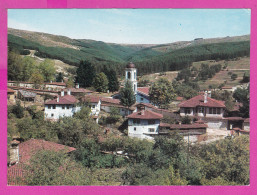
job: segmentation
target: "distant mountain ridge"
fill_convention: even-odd
[[[24,49],[30,49],[38,51],[34,54],[39,57],[57,59],[62,61],[68,64],[77,66],[81,60],[88,60],[96,66],[97,70],[101,70],[104,65],[115,67],[118,73],[122,72],[126,63],[132,61],[138,64],[143,70],[148,69],[149,66],[158,66],[148,70],[151,72],[157,72],[159,68],[163,71],[176,70],[181,68],[195,60],[204,60],[219,58],[223,59],[229,57],[248,55],[250,48],[250,35],[245,35],[241,36],[205,39],[200,38],[190,41],[180,41],[172,43],[162,44],[126,44],[108,43],[87,39],[72,39],[68,37],[59,35],[54,35],[46,33],[28,31],[9,28],[8,31],[8,44],[9,48],[14,48],[19,51],[24,51]]]

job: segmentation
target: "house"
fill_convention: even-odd
[[[49,101],[45,103],[45,119],[48,119],[57,120],[61,117],[69,117],[73,116],[74,113],[79,111],[81,107],[77,106],[78,101],[79,102],[74,96],[70,95],[70,91],[68,91],[68,95],[64,95],[64,91],[62,91],[61,94],[61,96],[59,96],[55,99]]]
[[[93,91],[87,89],[81,88],[80,88],[78,83],[76,83],[75,88],[69,88],[63,89],[66,94],[67,94],[68,91],[72,92],[71,93],[71,95],[78,97],[84,96],[85,95],[89,95],[93,93]]]
[[[24,90],[18,90],[18,94],[17,97],[23,101],[30,101],[35,102],[36,98],[36,93],[30,91]]]
[[[135,104],[136,110],[136,112],[143,110],[149,110],[154,112],[159,113],[163,115],[163,117],[170,117],[175,119],[178,120],[181,118],[179,114],[176,113],[166,109],[161,109],[155,106],[150,103],[137,103]]]
[[[7,88],[7,91],[8,101],[13,102],[15,102],[15,91],[9,88]]]
[[[66,88],[66,83],[62,82],[52,82],[52,81],[49,83],[45,83],[45,88],[49,90],[61,90]]]
[[[163,117],[163,115],[149,110],[142,110],[138,112],[135,112],[127,116],[128,120],[128,136],[143,139],[152,139],[154,138],[150,135],[154,135],[158,134],[159,129],[160,121]]]
[[[26,171],[25,167],[29,164],[30,159],[39,151],[44,150],[49,151],[63,151],[66,153],[70,153],[76,150],[75,148],[71,147],[40,139],[31,139],[27,141],[22,143],[18,142],[20,141],[14,140],[11,142],[10,155],[10,161],[8,162],[9,166],[7,171],[8,185],[12,185],[17,186],[22,185],[26,185],[24,178],[26,175]]]
[[[250,131],[250,118],[246,118],[243,123],[243,129],[247,131]]]
[[[115,99],[106,97],[102,97],[101,100],[101,109],[108,113],[112,112],[111,111],[111,108],[114,107],[118,109],[121,116],[126,116],[134,112],[136,108],[133,106],[129,107],[131,108],[126,108],[126,107],[122,105],[119,99]]]
[[[150,103],[149,91],[149,87],[138,87],[137,90],[136,102],[143,103]]]
[[[180,110],[180,115],[181,117],[188,116],[194,118],[198,118],[202,119],[205,123],[207,123],[209,128],[220,129],[226,129],[227,125],[227,121],[223,118],[226,106],[225,105],[223,101],[216,100],[209,97],[207,93],[204,93],[204,95],[199,95],[192,98],[179,104]]]
[[[98,118],[101,108],[101,102],[100,97],[92,95],[88,95],[84,96],[81,100],[82,102],[87,103],[88,103],[91,109],[91,111],[90,115],[94,117],[93,118],[98,124]]]
[[[33,82],[29,82],[17,81],[8,81],[8,84],[6,85],[11,86],[15,86],[29,88],[33,88],[34,84]]]

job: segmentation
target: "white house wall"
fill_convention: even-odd
[[[158,134],[159,127],[160,121],[161,120],[155,120],[155,124],[151,124],[151,125],[148,124],[148,120],[140,120],[140,124],[135,124],[133,123],[133,119],[129,119],[128,122],[128,136],[132,137],[136,137],[142,139],[154,139],[150,136],[145,135],[147,134],[151,134],[153,135]],[[154,130],[154,132],[149,132],[149,128],[153,128]],[[133,129],[136,128],[136,130]]]
[[[67,105],[66,104],[63,110],[62,107],[64,105],[56,105],[56,107],[57,108],[53,109],[53,105],[52,104],[50,109],[49,110],[48,105],[45,105],[45,118],[48,119],[54,119],[56,120],[60,118],[61,117],[69,117],[73,116],[74,113],[79,111],[82,108],[78,107],[72,107],[72,105],[69,105],[69,109],[67,109]],[[53,117],[52,115],[53,113]]]

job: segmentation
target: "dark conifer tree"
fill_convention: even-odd
[[[76,84],[77,83],[78,83],[83,87],[91,87],[96,74],[95,67],[88,61],[81,61],[79,66],[77,70]]]

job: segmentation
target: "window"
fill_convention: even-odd
[[[134,91],[136,91],[136,85],[134,83]]]
[[[51,105],[48,105],[48,109],[51,109]]]
[[[154,132],[156,130],[153,128],[149,128],[148,131],[150,132]]]
[[[140,124],[140,119],[133,119],[133,124]]]
[[[134,131],[136,131],[136,127],[134,127]]]
[[[129,71],[127,74],[127,78],[130,79],[131,75],[131,73]]]
[[[65,106],[63,104],[62,109],[65,109]]]
[[[142,97],[139,99],[142,101],[145,99]]]
[[[155,120],[148,120],[148,124],[150,125],[151,124],[155,124]]]
[[[221,109],[219,108],[217,108],[217,114],[221,114]]]
[[[92,105],[92,108],[95,108],[95,105]]]
[[[68,110],[70,108],[68,104],[66,107]]]
[[[56,109],[56,105],[53,105],[53,109]]]
[[[52,113],[51,116],[52,117],[55,115]]]
[[[213,108],[213,114],[216,114],[216,108]]]
[[[209,114],[220,114],[220,108],[209,108]]]
[[[203,107],[199,107],[198,109],[198,113],[204,113],[204,108]]]
[[[185,114],[191,114],[191,109],[189,108],[185,108]]]

